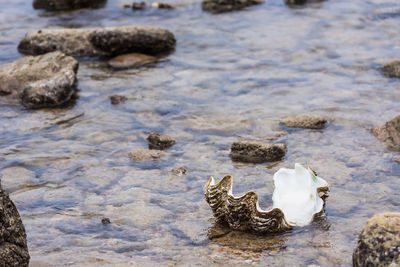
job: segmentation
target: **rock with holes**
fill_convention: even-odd
[[[68,55],[80,57],[113,56],[124,54],[133,53],[156,54],[169,52],[174,49],[176,41],[174,35],[170,32],[166,30],[152,27],[128,26],[121,26],[117,27],[94,28],[80,29],[46,29],[29,32],[25,36],[19,43],[18,50],[22,53],[34,55],[42,54],[58,50]]]
[[[230,157],[235,161],[247,162],[252,163],[260,163],[265,162],[278,161],[282,159],[285,155],[287,150],[285,144],[260,144],[255,142],[245,141],[241,141],[239,142],[234,142],[231,147]]]
[[[19,214],[14,204],[5,191],[0,187],[0,266],[10,266],[21,267],[28,266],[30,258],[28,251],[25,229]]]
[[[202,3],[202,9],[209,12],[214,13],[220,13],[227,12],[244,9],[245,8],[253,5],[257,5],[262,3],[265,1],[259,0],[203,0]]]
[[[385,143],[389,149],[396,150],[400,150],[400,115],[387,122],[383,125],[379,127],[373,128],[371,131],[378,139],[379,140]]]
[[[358,242],[353,254],[353,266],[357,267],[366,266],[375,266],[379,267],[388,266],[400,266],[400,213],[380,213],[382,214],[377,214],[368,220],[358,238]]]
[[[291,128],[295,128],[316,129],[320,129],[324,128],[327,121],[324,117],[317,115],[307,114],[303,114],[305,115],[297,115],[285,118],[280,122],[287,127]]]
[[[54,52],[39,56],[28,56],[17,60],[9,64],[4,65],[0,67],[0,101],[10,104],[21,104],[29,108],[39,108],[58,107],[69,101],[76,90],[77,82],[77,77],[78,63],[75,59],[60,52]]]
[[[167,136],[160,135],[159,133],[153,132],[152,133],[151,132],[147,138],[147,139],[149,143],[149,148],[152,149],[156,149],[163,150],[172,147],[176,142],[174,138]]]
[[[108,1],[106,0],[34,0],[33,3],[33,7],[36,9],[44,9],[50,11],[72,10],[84,8],[98,8],[104,6],[104,4]]]

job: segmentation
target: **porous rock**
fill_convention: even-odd
[[[169,31],[162,29],[150,27],[128,26],[122,26],[118,27],[95,28],[79,29],[45,29],[36,31],[32,31],[26,34],[19,44],[18,49],[21,53],[36,55],[58,50],[68,55],[80,57],[113,56],[130,53],[135,53],[156,54],[170,52],[175,46],[176,41],[174,35]]]
[[[122,69],[133,68],[142,66],[147,65],[151,63],[155,63],[158,59],[156,57],[138,53],[132,53],[128,54],[120,55],[109,60],[108,60],[107,64],[111,67],[115,69]]]
[[[398,60],[393,62],[392,62],[385,65],[382,69],[383,74],[388,77],[393,78],[400,78],[400,60]]]
[[[0,266],[10,266],[21,267],[28,266],[30,257],[28,251],[25,229],[19,214],[14,204],[5,191],[0,187]]]
[[[152,149],[156,149],[163,150],[171,147],[177,142],[171,137],[167,136],[163,136],[158,133],[154,132],[151,132],[147,138],[147,139],[149,143],[149,148]]]
[[[202,3],[202,9],[209,12],[216,13],[230,12],[231,11],[240,10],[253,5],[257,5],[262,3],[265,1],[259,0],[203,0]]]
[[[374,128],[371,131],[378,139],[379,140],[385,143],[389,149],[398,150],[400,150],[400,115],[398,116],[397,116],[393,119],[387,122],[382,126]]]
[[[44,9],[48,11],[74,10],[76,9],[87,8],[98,8],[103,6],[107,1],[108,0],[34,0],[33,3],[33,7],[36,9]]]
[[[285,156],[287,149],[285,144],[260,144],[255,142],[245,141],[240,141],[238,142],[234,142],[231,147],[230,157],[234,160],[237,161],[255,163],[268,162],[281,160]]]
[[[39,56],[28,56],[17,60],[9,64],[4,65],[0,67],[0,92],[3,92],[0,96],[0,101],[12,104],[20,103],[29,108],[36,108],[57,107],[69,101],[76,90],[77,82],[77,77],[78,63],[75,59],[60,52],[54,52]]]
[[[135,161],[141,161],[153,159],[157,159],[161,158],[164,154],[162,151],[154,150],[140,149],[136,149],[130,153],[130,157]]]
[[[400,213],[380,213],[382,214],[377,214],[368,220],[358,238],[358,242],[353,254],[353,267],[366,266],[400,266]]]
[[[326,119],[321,116],[309,114],[304,114],[306,115],[297,115],[285,118],[280,122],[283,124],[287,127],[292,128],[296,128],[315,129],[320,129],[324,128],[327,121]]]

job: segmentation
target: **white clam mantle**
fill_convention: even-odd
[[[307,169],[297,162],[294,169],[280,168],[274,175],[273,180],[274,178],[275,189],[273,193],[273,208],[280,208],[284,214],[285,218],[290,225],[297,226],[303,226],[309,224],[312,220],[314,215],[318,213],[322,210],[324,202],[320,197],[318,193],[318,188],[324,187],[328,186],[327,182],[323,179],[315,175],[311,169]]]

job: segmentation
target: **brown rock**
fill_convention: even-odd
[[[135,161],[141,161],[153,159],[157,159],[161,158],[164,154],[162,151],[154,150],[140,149],[136,149],[130,153],[130,157]]]
[[[36,9],[44,9],[50,11],[71,10],[79,9],[84,8],[98,8],[104,6],[104,4],[108,1],[106,0],[72,0],[34,0],[33,3],[33,7]]]
[[[11,104],[21,103],[28,108],[34,108],[57,107],[69,101],[76,90],[77,82],[77,77],[78,63],[75,59],[60,52],[54,52],[39,56],[28,56],[17,60],[11,63],[0,67],[0,92],[4,92],[0,98],[1,101]]]
[[[230,157],[234,160],[237,161],[255,163],[268,162],[281,160],[285,156],[287,149],[285,144],[267,144],[265,145],[254,142],[242,141],[244,142],[234,142],[231,147]]]
[[[171,147],[177,142],[172,137],[166,136],[161,136],[159,133],[153,132],[147,137],[147,139],[149,143],[149,149],[156,149],[163,150]]]
[[[353,266],[357,267],[360,266],[400,266],[400,213],[380,213],[382,214],[377,214],[368,220],[359,236],[357,246],[353,253]]]
[[[290,128],[297,128],[316,129],[320,129],[324,128],[327,121],[326,119],[322,117],[317,115],[306,114],[304,115],[297,115],[286,118],[281,121],[281,123]]]
[[[373,128],[371,131],[378,139],[379,140],[385,143],[389,149],[398,150],[400,150],[400,115],[382,125],[384,126]]]
[[[46,29],[27,33],[23,39],[19,42],[18,50],[22,53],[34,55],[42,54],[58,50],[68,55],[82,57],[86,56],[90,57],[97,56],[113,56],[130,53],[137,53],[154,54],[170,52],[175,46],[176,41],[173,34],[169,31],[157,28],[147,27],[124,26],[118,27],[94,28],[82,29]]]
[[[265,1],[259,0],[203,0],[202,3],[202,9],[213,13],[220,13],[227,12],[244,9],[245,8],[253,5],[257,5],[262,3]]]
[[[144,2],[134,2],[132,5],[132,10],[144,10],[146,6],[146,3]]]
[[[132,53],[128,54],[120,55],[111,59],[107,62],[109,66],[115,69],[122,69],[133,68],[143,66],[151,63],[155,63],[158,59],[156,57],[138,53]]]
[[[14,204],[5,191],[0,187],[0,266],[10,266],[21,267],[28,266],[30,257],[28,251],[25,229],[18,212]]]
[[[400,60],[399,60],[397,61],[396,61],[386,64],[382,69],[383,74],[388,77],[393,78],[400,78]]]
[[[156,2],[152,4],[152,7],[160,9],[173,9],[175,8],[171,5],[166,3]]]
[[[176,176],[181,176],[186,174],[187,170],[184,166],[181,167],[173,168],[171,171],[172,174]]]
[[[101,221],[103,225],[107,225],[111,223],[111,220],[109,218],[105,217],[101,219]]]
[[[126,97],[122,95],[112,95],[111,97],[110,95],[111,104],[113,105],[117,105],[123,103],[127,100],[127,97]]]

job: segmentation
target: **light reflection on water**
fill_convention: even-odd
[[[148,25],[166,28],[175,33],[178,42],[174,53],[154,67],[137,70],[113,71],[106,68],[104,63],[93,60],[82,60],[79,71],[79,98],[73,107],[66,109],[28,111],[21,108],[0,105],[0,168],[3,175],[2,185],[9,191],[20,212],[27,231],[32,265],[81,265],[200,264],[222,264],[301,265],[316,264],[324,266],[349,265],[356,238],[367,218],[377,212],[399,211],[400,195],[398,153],[389,151],[369,133],[369,128],[379,125],[399,114],[399,81],[382,77],[378,67],[400,54],[398,27],[400,5],[394,1],[327,1],[290,10],[281,0],[272,0],[239,12],[217,15],[202,12],[199,1],[168,1],[178,7],[174,11],[156,10],[137,12],[120,8],[124,1],[110,1],[105,8],[58,14],[32,10],[30,1],[1,1],[0,22],[0,62],[5,63],[21,57],[15,47],[28,30],[58,27],[87,27],[129,25]],[[207,237],[208,229],[214,227],[211,212],[203,197],[203,186],[210,175],[220,178],[229,172],[234,178],[234,191],[239,193],[254,189],[260,194],[261,207],[269,207],[272,190],[272,174],[281,167],[293,167],[295,161],[310,165],[331,184],[331,193],[326,205],[327,221],[274,237],[260,237],[234,232],[211,240]],[[288,155],[278,165],[233,163],[228,156],[231,143],[239,138],[249,138],[260,141],[285,142],[288,147]],[[132,149],[147,147],[146,137],[153,130],[176,137],[177,143],[162,159],[145,162],[132,162],[127,155]],[[280,118],[299,113],[315,113],[329,118],[330,122],[325,131],[299,130],[286,132],[279,125]],[[122,93],[129,100],[120,106],[111,106],[108,96]],[[184,165],[188,171],[185,176],[174,176],[170,170]],[[101,225],[101,217],[110,217],[112,224]]]

